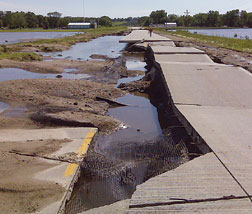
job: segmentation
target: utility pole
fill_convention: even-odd
[[[187,9],[185,13],[186,17],[186,22],[187,32],[188,30],[189,25],[188,18],[188,17],[190,13]]]
[[[83,0],[83,21],[85,24],[85,0]]]

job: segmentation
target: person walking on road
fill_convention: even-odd
[[[150,38],[152,35],[152,33],[153,31],[151,27],[149,30]]]

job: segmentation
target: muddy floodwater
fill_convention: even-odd
[[[0,44],[11,44],[15,43],[24,42],[31,40],[38,39],[46,39],[59,38],[68,36],[72,36],[78,33],[76,32],[0,32]]]
[[[122,51],[125,46],[125,44],[120,44],[119,41],[122,37],[123,36],[106,36],[104,37],[100,37],[89,42],[79,43],[78,43],[72,46],[69,50],[61,52],[58,52],[50,54],[45,54],[45,56],[50,56],[54,58],[70,58],[73,60],[80,60],[85,61],[92,58],[89,57],[94,54],[105,55],[111,58],[115,58],[120,56]]]
[[[47,74],[35,73],[27,71],[22,69],[12,68],[3,68],[1,69],[0,70],[0,81],[14,80],[21,79],[52,79],[59,78],[59,77],[63,79],[86,79],[90,77],[89,75],[85,74],[74,74],[70,73],[52,74]],[[70,72],[74,70],[72,70],[68,70],[65,72]],[[59,75],[61,76],[58,76]]]

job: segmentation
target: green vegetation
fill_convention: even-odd
[[[124,21],[127,22],[127,25],[136,26],[148,26],[152,24],[163,24],[166,22],[176,22],[178,27],[252,27],[252,14],[245,11],[234,10],[226,12],[225,14],[221,14],[217,11],[213,11],[211,10],[207,13],[202,13],[196,14],[192,16],[188,15],[179,16],[175,14],[169,14],[164,10],[158,10],[156,11],[152,11],[149,16],[138,17],[118,18],[113,20],[113,22],[120,22]]]
[[[211,10],[207,13],[202,13],[196,14],[193,16],[187,15],[189,16],[178,16],[174,14],[171,14],[167,15],[167,14],[164,10],[160,10],[154,11],[151,13],[149,17],[145,17],[145,19],[139,19],[141,25],[146,25],[146,21],[147,21],[152,24],[163,24],[166,22],[176,22],[178,26],[204,27],[221,27],[225,26],[230,27],[252,27],[252,13],[248,13],[245,11],[239,11],[238,9],[236,10],[229,11],[225,14],[221,14],[217,11],[211,11]]]
[[[101,16],[103,17],[99,18],[99,25],[102,26],[111,27],[112,25],[112,20],[107,16]]]
[[[247,39],[245,40],[238,39],[232,38],[228,38],[212,36],[203,35],[195,34],[185,31],[170,32],[168,31],[157,29],[156,30],[166,34],[176,35],[177,36],[181,36],[189,39],[193,41],[214,45],[218,47],[221,47],[229,49],[243,52],[252,53],[252,40]]]
[[[30,53],[16,52],[0,52],[0,60],[5,59],[13,60],[18,61],[26,61],[41,60],[42,58],[42,57],[34,53]]]
[[[114,26],[127,26],[127,22],[125,21],[116,21],[111,24]]]

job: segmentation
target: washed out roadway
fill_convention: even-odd
[[[163,84],[167,85],[167,91],[172,101],[174,110],[180,120],[196,142],[205,142],[212,149],[211,153],[193,160],[172,171],[163,174],[146,182],[138,187],[130,202],[129,209],[125,212],[130,214],[139,213],[216,213],[252,213],[252,184],[251,180],[252,170],[252,76],[248,71],[238,67],[216,64],[202,51],[194,48],[172,47],[167,39],[167,46],[155,44],[155,39],[150,45],[155,61],[157,72],[161,72],[163,77]],[[121,40],[131,43],[136,40],[141,41],[140,34],[133,31],[131,35]]]

